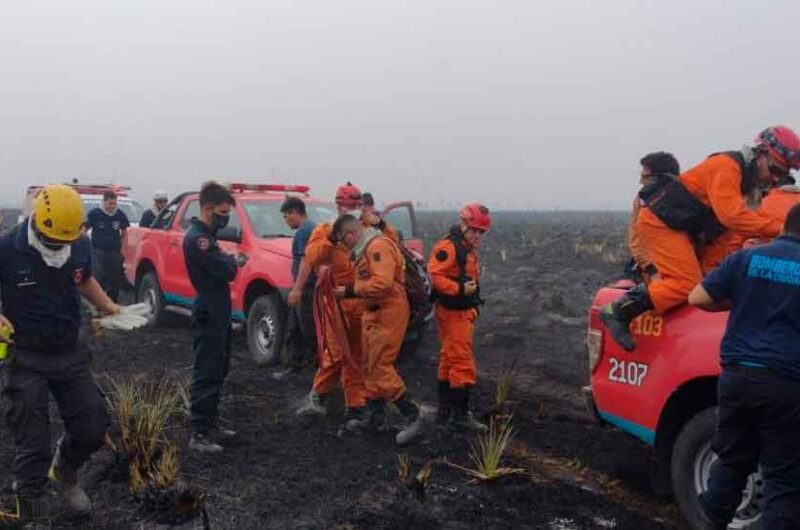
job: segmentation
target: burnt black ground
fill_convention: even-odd
[[[310,370],[287,381],[276,381],[270,376],[274,368],[256,366],[247,355],[240,335],[222,406],[223,418],[241,434],[224,455],[202,458],[184,449],[181,456],[185,480],[204,489],[212,528],[229,529],[283,528],[402,529],[410,528],[661,529],[680,528],[673,506],[655,500],[649,484],[649,449],[628,435],[597,425],[585,411],[579,389],[586,383],[585,314],[595,289],[620,274],[625,215],[619,214],[551,213],[497,214],[494,228],[482,249],[484,306],[476,338],[479,373],[475,411],[488,414],[495,380],[502,369],[513,362],[519,375],[511,394],[515,442],[504,463],[530,472],[492,484],[469,485],[465,474],[443,461],[468,466],[470,439],[430,429],[422,441],[409,449],[396,449],[391,436],[339,435],[339,409],[322,421],[300,421],[292,410],[308,390],[312,374]],[[163,327],[126,333],[107,333],[90,339],[96,372],[104,385],[106,376],[187,379],[192,360],[187,319],[175,316]],[[95,501],[96,510],[90,521],[58,520],[53,528],[154,528],[151,516],[138,508],[123,484],[113,482],[103,473],[110,456],[103,450],[85,467],[81,478]],[[411,394],[420,401],[435,401],[436,339],[433,326],[418,352],[403,355],[400,366]],[[410,454],[415,470],[433,459],[433,472],[426,498],[422,502],[397,483],[396,458],[399,453]],[[0,501],[8,508],[12,447],[7,429],[0,427],[0,482],[5,486]],[[451,214],[423,213],[420,222],[428,241],[445,231]],[[181,528],[202,528],[199,519]],[[175,430],[185,439],[184,425]]]

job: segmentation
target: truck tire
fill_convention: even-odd
[[[700,505],[698,495],[706,490],[711,464],[717,459],[710,447],[716,426],[716,407],[710,407],[697,414],[686,423],[679,434],[673,447],[671,462],[671,480],[675,498],[690,528],[694,530],[711,530]],[[761,530],[760,517],[763,504],[763,481],[759,473],[751,475],[743,493],[742,502],[730,527],[739,530]]]
[[[281,357],[285,326],[284,310],[279,295],[275,294],[260,295],[250,307],[247,315],[246,328],[248,349],[254,361],[260,365],[268,365],[277,363]]]
[[[151,309],[151,313],[148,317],[148,325],[160,325],[163,321],[164,309],[165,303],[158,279],[157,274],[152,271],[144,274],[137,283],[136,288],[136,301],[145,303],[149,305]]]

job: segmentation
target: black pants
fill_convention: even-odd
[[[67,465],[77,471],[90,455],[102,446],[109,422],[105,401],[90,372],[89,359],[87,353],[71,349],[65,352],[41,353],[13,347],[3,371],[3,407],[7,426],[12,435],[16,450],[13,469],[17,492],[24,494],[39,494],[47,482],[47,473],[52,460],[49,408],[50,394],[54,397],[64,424],[65,432],[62,442],[62,449]]]
[[[120,286],[123,284],[123,257],[120,251],[110,251],[94,248],[93,259],[94,275],[101,286],[106,293],[114,302],[118,302]]]
[[[191,327],[195,360],[193,370],[193,377],[190,389],[190,426],[193,433],[203,434],[215,426],[218,415],[218,409],[224,381],[227,376],[230,364],[231,330],[230,310],[219,309],[213,310],[206,306],[198,306],[192,312]]]
[[[762,518],[764,530],[787,530],[800,528],[800,381],[781,377],[766,369],[733,365],[724,367],[719,381],[719,410],[718,425],[712,445],[719,458],[710,471],[709,489],[702,499],[707,514],[721,525],[730,522],[739,504],[749,474],[755,471],[760,462],[763,475],[765,502]]]
[[[314,288],[304,288],[300,302],[294,307],[289,309],[287,320],[287,335],[286,342],[289,366],[297,368],[316,362],[317,344],[316,328],[313,311]]]

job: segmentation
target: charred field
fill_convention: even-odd
[[[311,369],[285,381],[271,378],[274,367],[256,366],[246,352],[243,334],[237,334],[233,362],[222,401],[222,417],[240,435],[222,455],[202,456],[187,451],[185,417],[171,419],[170,435],[177,445],[183,480],[202,491],[210,529],[502,529],[586,530],[615,529],[648,530],[681,528],[681,522],[672,503],[655,499],[649,483],[650,450],[630,436],[598,425],[585,410],[580,392],[588,377],[584,340],[587,308],[596,288],[620,275],[624,258],[624,213],[500,213],[482,249],[484,305],[475,338],[479,377],[473,408],[487,422],[494,417],[510,422],[514,433],[500,465],[522,471],[493,481],[472,483],[463,468],[474,467],[469,455],[473,438],[452,435],[430,425],[421,441],[408,448],[397,448],[391,435],[340,434],[341,400],[324,421],[297,419],[293,409],[307,393],[313,374]],[[162,327],[125,333],[86,333],[98,381],[107,391],[112,379],[134,378],[138,381],[187,381],[192,363],[188,319],[175,315]],[[125,481],[114,480],[112,452],[104,448],[82,469],[81,480],[96,505],[91,519],[55,518],[51,528],[144,529],[170,527],[131,494]],[[399,367],[413,399],[434,404],[438,340],[432,324],[417,351],[403,353]],[[0,505],[9,510],[12,504],[10,468],[14,450],[9,431],[0,426]],[[423,213],[419,215],[427,245],[445,231],[453,214]],[[414,475],[426,465],[430,475],[424,487],[398,477],[399,455]],[[204,528],[202,516],[171,527]],[[57,410],[51,407],[54,441],[60,429]],[[498,383],[508,391],[502,404],[497,404]]]

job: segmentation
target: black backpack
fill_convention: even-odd
[[[434,292],[432,296],[432,300],[449,309],[465,310],[475,308],[485,303],[480,296],[480,286],[475,293],[469,296],[464,295],[458,296],[452,296]],[[469,252],[464,242],[462,233],[458,227],[452,227],[446,238],[453,243],[456,255],[456,260],[459,270],[458,282],[463,283],[474,279],[466,274],[466,266]]]
[[[432,283],[425,263],[420,259],[411,251],[401,244],[399,246],[404,259],[405,279],[405,288],[411,312],[411,320],[413,321],[419,315],[426,312],[430,304],[432,289]]]

